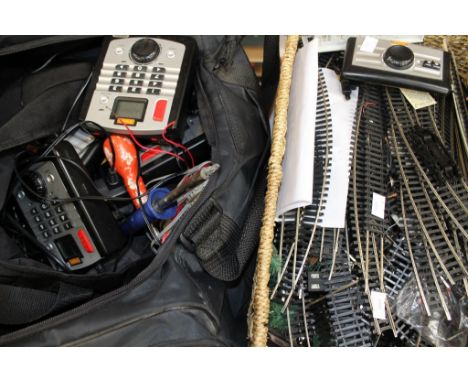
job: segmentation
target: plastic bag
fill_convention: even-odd
[[[466,295],[454,288],[443,282],[440,282],[440,287],[447,309],[447,313],[445,312],[436,289],[431,293],[428,288],[424,288],[424,292],[430,308],[430,316],[426,313],[414,276],[411,276],[399,293],[395,301],[395,310],[397,316],[411,326],[426,340],[435,346],[466,346],[468,338],[468,301]]]

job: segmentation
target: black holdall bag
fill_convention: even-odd
[[[211,148],[211,159],[221,167],[210,179],[198,200],[174,227],[168,239],[154,255],[146,236],[135,237],[117,257],[104,264],[104,270],[77,274],[55,271],[25,256],[4,225],[4,219],[0,224],[0,345],[7,346],[221,346],[246,344],[246,313],[250,298],[255,253],[263,208],[266,163],[269,152],[269,128],[265,117],[271,98],[272,81],[268,81],[270,94],[264,97],[242,47],[238,36],[195,36],[199,50],[195,81],[195,90],[201,123]],[[55,134],[62,126],[64,120],[75,119],[74,99],[89,77],[98,54],[102,37],[90,36],[51,36],[14,38],[7,36],[0,39],[0,78],[6,85],[0,92],[0,208],[7,209],[9,202],[9,190],[15,178],[13,163],[19,145]],[[37,73],[33,70],[48,57],[54,57],[54,63]]]

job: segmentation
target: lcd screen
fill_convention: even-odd
[[[113,113],[114,118],[127,118],[134,119],[138,121],[143,121],[147,103],[147,99],[127,99],[117,98],[115,101]]]

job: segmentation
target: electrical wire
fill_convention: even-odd
[[[134,134],[131,130],[127,124],[123,123],[128,132],[130,137],[134,143],[136,145],[141,149],[147,152],[149,151],[157,154],[161,153],[169,155],[174,157],[182,161],[188,166],[184,158],[177,154],[169,151],[163,150],[159,148],[153,148],[142,145],[136,138]]]
[[[42,70],[51,63],[53,59],[58,56],[58,53],[55,53],[48,59],[39,67],[31,72],[31,74],[33,74],[37,73]]]
[[[72,113],[92,77],[91,73],[87,80],[78,93],[66,117],[60,133],[39,156],[28,160],[28,169],[18,170],[18,163],[19,157],[26,152],[24,150],[15,156],[14,165],[14,172],[18,180],[28,193],[45,202],[54,202],[58,201],[62,203],[74,202],[86,200],[109,201],[113,202],[118,201],[132,201],[136,199],[140,200],[140,205],[143,207],[142,198],[148,195],[154,188],[158,187],[165,182],[180,175],[181,174],[170,174],[159,181],[155,186],[143,193],[140,192],[138,181],[141,175],[141,169],[140,156],[137,157],[138,165],[137,181],[136,181],[138,196],[134,197],[107,197],[101,194],[67,198],[50,198],[37,193],[24,181],[22,176],[24,172],[29,170],[31,164],[57,159],[72,165],[77,169],[92,183],[94,183],[88,173],[77,163],[70,159],[57,156],[51,154],[55,147],[77,128],[81,128],[89,132],[86,128],[88,124],[92,124],[100,130],[109,140],[113,155],[115,158],[115,150],[111,136],[103,127],[96,123],[91,121],[85,121],[77,123],[67,128],[67,124]],[[31,241],[43,251],[51,262],[51,265],[57,266],[66,271],[67,269],[65,264],[61,264],[59,260],[48,252],[47,248],[18,224],[14,223],[16,227],[27,239]],[[142,145],[137,139],[131,130],[128,125],[124,124],[133,142],[142,150],[155,152],[158,154],[164,154],[172,156],[186,164],[188,170],[184,173],[190,172],[190,168],[185,159],[176,153],[160,149],[152,148]],[[162,136],[165,141],[174,146],[180,148],[187,153],[191,161],[192,167],[194,167],[195,162],[190,150],[183,145],[175,142],[167,138],[165,133],[168,128],[174,125],[175,121],[173,121],[164,128]],[[143,210],[144,219],[149,233],[152,239],[152,246],[160,243],[160,235],[154,232],[154,228],[150,223],[145,211]],[[115,160],[111,166],[115,167]],[[10,221],[15,219],[9,217]]]
[[[41,157],[47,156],[55,147],[77,128],[82,128],[86,132],[91,134],[87,126],[91,124],[97,128],[107,137],[109,134],[103,127],[96,123],[91,121],[83,121],[75,124],[71,126],[64,131],[57,137],[55,139],[40,156]],[[113,145],[111,141],[112,150],[114,151]]]
[[[138,155],[137,158],[137,162],[138,166],[137,169],[137,173],[135,182],[137,189],[138,196],[140,204],[140,208],[142,212],[145,223],[152,239],[151,242],[151,248],[153,252],[153,246],[155,243],[159,243],[159,238],[157,234],[155,234],[153,230],[155,228],[150,224],[145,208],[144,210],[142,199],[140,192],[140,188],[138,182],[140,178],[141,170],[141,165],[140,160]]]
[[[182,173],[174,173],[165,175],[158,178],[155,178],[146,183],[146,185],[147,187],[155,183],[156,183],[155,187],[157,187],[162,184],[166,181],[168,181],[180,176],[182,176],[186,173],[184,172]]]
[[[18,156],[25,152],[20,152],[15,158],[13,169],[16,176],[18,180],[27,191],[32,195],[39,199],[47,202],[51,202],[58,201],[64,203],[74,202],[79,201],[86,200],[109,201],[132,201],[148,195],[150,191],[143,193],[136,197],[125,197],[105,196],[101,194],[98,196],[91,196],[93,195],[76,197],[66,198],[51,198],[45,197],[37,193],[29,187],[23,179],[21,173],[27,170],[19,171],[17,165],[16,161]],[[86,171],[81,168],[78,164],[67,158],[53,156],[50,158],[56,158],[67,162],[68,163],[72,163],[84,173]],[[37,161],[43,161],[46,159],[35,160]]]
[[[55,147],[72,132],[76,129],[82,126],[83,122],[78,123],[71,126],[63,132],[50,144],[49,145],[39,157],[40,158],[44,157],[50,154]]]
[[[94,71],[92,70],[90,74],[88,76],[84,84],[79,91],[72,104],[68,112],[63,125],[60,131],[63,132],[65,129],[71,115],[76,105],[83,94],[85,90],[89,84],[93,75]]]
[[[183,145],[173,141],[167,138],[166,135],[165,135],[168,128],[173,126],[175,123],[175,121],[172,121],[165,127],[162,133],[162,137],[165,141],[174,146],[177,147],[181,148],[183,151],[187,153],[190,158],[192,165],[193,168],[195,166],[195,162],[193,156],[191,152],[187,147]]]

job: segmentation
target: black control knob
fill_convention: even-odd
[[[29,195],[31,199],[35,199],[35,200],[46,197],[47,193],[47,187],[46,182],[42,176],[38,173],[34,171],[30,171],[24,179],[24,181],[27,187],[25,187],[25,192]]]
[[[385,63],[390,67],[394,69],[402,70],[407,69],[412,66],[414,60],[414,56],[413,51],[409,48],[405,46],[401,45],[393,45],[386,50],[383,57]]]
[[[148,63],[154,60],[158,56],[160,52],[160,48],[158,44],[152,39],[144,38],[139,40],[134,43],[131,49],[131,57],[135,62],[140,63]]]

